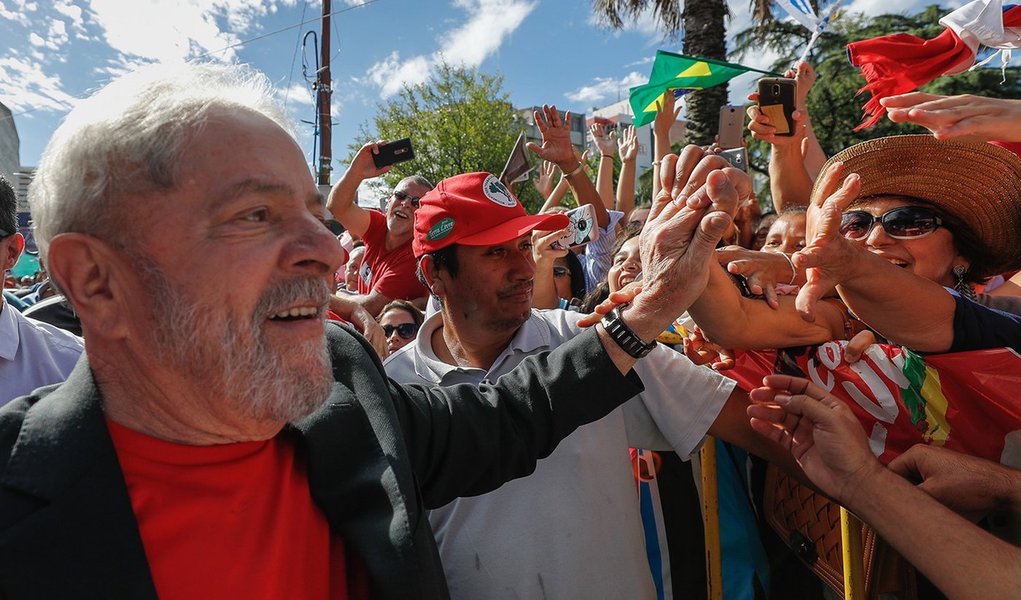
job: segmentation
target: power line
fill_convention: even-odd
[[[235,43],[214,51],[209,51],[191,58],[190,60],[200,59],[213,54],[218,54],[237,47],[294,29],[299,28],[309,23],[320,21],[323,16],[320,16],[312,19],[304,20],[298,23],[245,40]],[[363,3],[336,10],[330,11],[329,16],[337,15],[373,4],[381,0],[364,0]],[[45,107],[39,107],[15,113],[0,118],[0,121],[7,120],[12,120],[16,116],[20,116],[41,110]],[[80,99],[84,96],[75,96],[76,99]]]
[[[302,43],[302,37],[300,31],[299,31],[294,52],[292,55],[292,61],[288,76],[288,81],[284,97],[284,106],[286,110],[289,97],[290,90],[293,78],[294,66],[299,48]],[[301,20],[304,21],[305,16],[308,3],[308,0],[304,0],[302,9]]]

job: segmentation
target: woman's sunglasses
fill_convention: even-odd
[[[845,212],[842,217],[840,229],[841,234],[848,239],[857,240],[865,239],[871,232],[874,225],[878,222],[883,228],[887,235],[895,239],[910,239],[922,237],[930,234],[940,227],[943,221],[932,209],[918,206],[904,206],[887,211],[878,218],[865,211],[856,210]]]
[[[419,328],[418,324],[412,323],[406,323],[393,326],[395,325],[381,325],[386,338],[389,338],[396,331],[400,338],[405,339],[411,339],[415,337]]]

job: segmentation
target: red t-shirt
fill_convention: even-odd
[[[388,252],[385,248],[387,229],[385,215],[376,210],[369,210],[370,222],[367,230],[362,236],[366,249],[359,274],[358,292],[364,295],[374,290],[392,299],[411,300],[427,296],[428,292],[417,278],[416,271],[417,265],[412,248],[411,240]]]
[[[266,598],[314,598],[327,599],[368,597],[365,571],[356,567],[349,573],[341,540],[331,534],[325,517],[311,499],[304,462],[296,455],[294,443],[283,435],[266,441],[207,446],[188,446],[153,438],[107,420],[107,424],[119,458],[157,593],[162,598]]]

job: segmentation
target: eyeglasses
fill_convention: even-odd
[[[569,276],[569,271],[568,267],[558,265],[553,267],[553,276],[556,278],[560,278]]]
[[[419,208],[420,204],[420,197],[412,196],[404,191],[396,190],[391,194],[396,200],[409,203],[413,208]]]
[[[871,232],[873,227],[877,222],[881,224],[886,234],[895,239],[913,239],[929,235],[942,225],[943,221],[932,209],[918,206],[903,206],[888,211],[878,218],[867,212],[858,210],[845,212],[841,218],[840,233],[850,240],[864,240]]]
[[[381,325],[386,338],[389,338],[396,331],[399,337],[403,339],[411,339],[415,337],[419,328],[418,324],[412,323],[406,323],[393,326],[395,325]]]

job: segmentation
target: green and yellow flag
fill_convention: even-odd
[[[704,58],[676,54],[659,50],[656,55],[649,81],[646,85],[630,88],[630,103],[634,116],[633,122],[635,126],[641,126],[654,120],[655,116],[662,104],[664,94],[678,89],[682,94],[722,84],[741,74],[751,71],[779,77],[779,74],[727,62]]]

